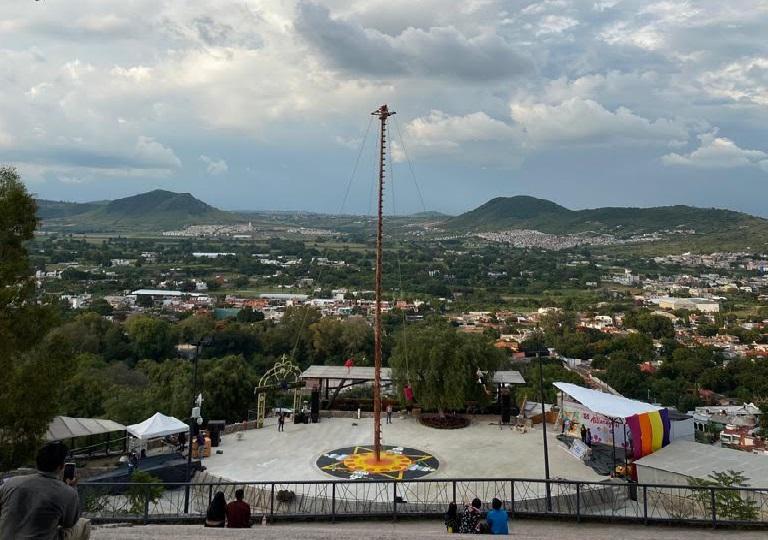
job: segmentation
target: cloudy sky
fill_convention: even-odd
[[[643,206],[680,203],[733,208],[768,217],[768,4],[765,0],[697,1],[546,0],[537,2],[500,0],[133,0],[14,0],[0,4],[0,162],[16,164],[32,190],[44,198],[84,201],[125,196],[155,188],[189,192],[219,207],[230,209],[297,209],[332,212],[369,212],[374,165],[375,127],[369,113],[385,101],[398,113],[392,124],[395,200],[389,190],[388,210],[400,213],[432,209],[456,214],[496,196],[527,194],[547,198],[573,208],[619,205]]]

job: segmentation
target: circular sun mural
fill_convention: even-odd
[[[439,465],[438,459],[428,453],[412,448],[389,446],[382,446],[380,460],[376,461],[372,445],[350,447],[337,449],[322,455],[318,458],[316,464],[324,472],[338,478],[349,479],[374,479],[407,480],[419,478],[436,471]]]

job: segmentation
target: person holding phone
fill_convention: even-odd
[[[90,521],[80,518],[80,508],[78,494],[76,489],[77,479],[74,464],[65,463],[69,452],[67,447],[59,442],[45,444],[38,452],[36,459],[37,473],[11,478],[0,487],[0,539],[20,538],[86,540],[90,538]]]

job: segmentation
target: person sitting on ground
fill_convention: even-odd
[[[229,503],[226,508],[226,512],[227,528],[251,528],[251,514],[250,505],[244,501],[244,489],[237,489],[235,492],[235,498],[236,500]]]
[[[29,538],[51,540],[86,540],[90,538],[90,521],[80,518],[80,507],[75,478],[62,480],[68,448],[60,442],[45,444],[38,452],[36,459],[37,473],[8,479],[0,488],[0,539]]]
[[[206,514],[205,527],[210,527],[225,528],[225,523],[227,506],[225,496],[222,491],[218,491],[214,496],[207,510]]]
[[[507,511],[502,508],[502,502],[497,498],[493,498],[492,503],[492,510],[487,513],[486,518],[491,534],[505,535],[509,535],[508,524],[508,516]]]
[[[463,513],[461,517],[458,532],[464,534],[480,534],[480,521],[482,516],[480,508],[481,508],[481,502],[479,498],[474,498],[471,504],[465,504]]]
[[[448,533],[453,533],[458,532],[459,526],[459,519],[457,507],[456,503],[452,501],[449,505],[447,510],[444,516],[444,522]]]

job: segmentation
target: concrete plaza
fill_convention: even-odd
[[[223,437],[220,449],[223,453],[204,459],[203,463],[209,474],[222,479],[240,482],[312,480],[327,480],[333,478],[319,470],[315,462],[321,454],[343,447],[371,444],[373,424],[372,418],[323,418],[319,424],[286,424],[284,432],[278,432],[275,419],[268,419],[264,429],[245,431],[243,440],[238,440],[235,434]],[[540,426],[526,433],[490,424],[498,421],[498,417],[476,416],[469,427],[457,430],[438,430],[424,426],[412,417],[395,417],[392,424],[382,424],[382,444],[417,448],[433,455],[440,461],[438,470],[424,478],[495,477],[544,478],[543,439]],[[551,477],[589,481],[605,480],[567,452],[563,444],[556,439],[554,431],[549,431],[548,438]]]

